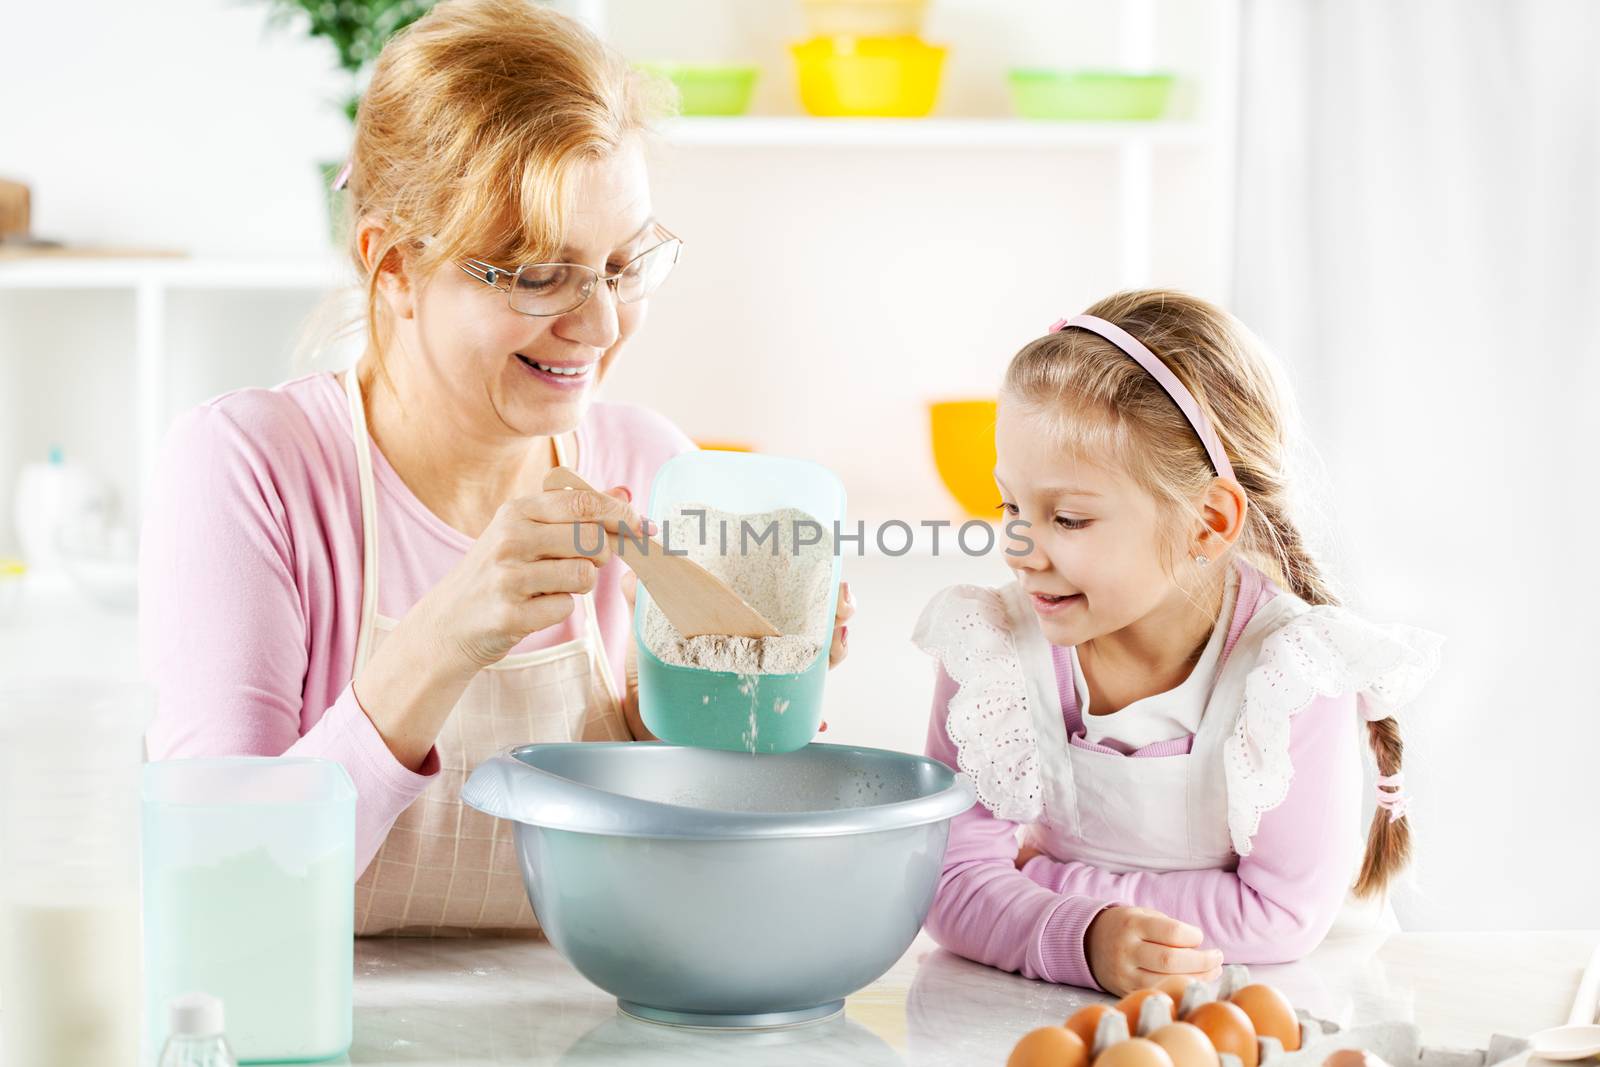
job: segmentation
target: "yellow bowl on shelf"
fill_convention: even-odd
[[[933,458],[936,468],[945,486],[969,516],[999,522],[1001,497],[994,478],[996,455],[994,436],[996,416],[996,400],[961,400],[929,403]]]
[[[756,451],[755,447],[749,444],[730,441],[716,440],[697,440],[693,443],[702,451],[720,451],[748,453]]]
[[[790,46],[798,68],[800,98],[807,113],[825,117],[923,117],[934,109],[947,48],[926,43],[915,36],[857,37],[847,36],[820,36]]]
[[[810,32],[815,36],[843,34],[861,36],[913,35],[920,32],[928,0],[802,0]]]

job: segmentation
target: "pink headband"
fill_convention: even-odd
[[[1403,791],[1403,772],[1390,776],[1381,776],[1377,778],[1377,806],[1388,811],[1390,823],[1405,817],[1408,813],[1411,802],[1411,796]]]
[[[343,166],[334,179],[332,185],[333,190],[338,191],[345,188],[352,173],[352,162],[347,161]]]
[[[1149,349],[1125,330],[1110,322],[1091,315],[1082,314],[1059,320],[1049,328],[1051,333],[1074,327],[1085,329],[1110,341],[1141,366],[1158,382],[1186,417],[1200,440],[1217,475],[1233,479],[1233,471],[1218,437],[1195,398],[1163,362]]]

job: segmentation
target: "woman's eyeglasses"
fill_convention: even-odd
[[[683,241],[658,224],[657,229],[668,238],[635,257],[615,273],[606,276],[583,264],[547,263],[525,265],[511,270],[473,259],[463,261],[458,265],[467,274],[490,287],[506,292],[511,310],[530,316],[547,317],[563,315],[583,306],[602,282],[610,286],[619,303],[634,303],[652,295],[676,265]]]

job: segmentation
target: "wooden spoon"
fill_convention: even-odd
[[[724,635],[759,638],[781,636],[778,630],[725,583],[686,556],[670,554],[655,538],[648,538],[642,550],[635,542],[633,531],[626,542],[617,541],[617,555],[647,587],[654,601],[681,635],[687,638],[704,635]],[[569,468],[557,466],[548,473],[543,483],[546,491],[559,488],[595,491]]]

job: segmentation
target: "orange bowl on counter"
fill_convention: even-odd
[[[797,64],[801,102],[809,114],[826,117],[924,117],[934,109],[947,48],[926,43],[913,35],[878,37],[820,36],[790,46]]]
[[[996,458],[994,436],[996,400],[955,400],[929,403],[933,458],[941,480],[968,516],[1000,522],[1000,496],[993,474]]]

